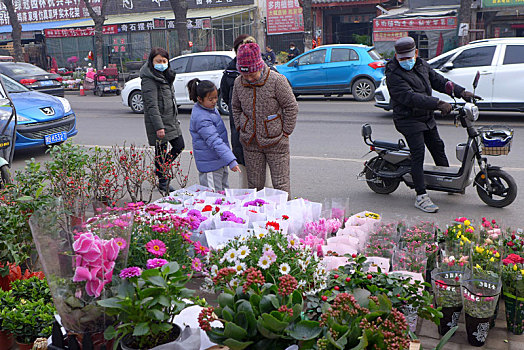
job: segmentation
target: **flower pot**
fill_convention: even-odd
[[[507,327],[508,331],[509,331],[516,335],[521,335],[524,331],[524,297],[516,297],[516,296],[506,292],[504,292],[504,296]]]
[[[466,330],[468,341],[470,345],[479,347],[484,345],[486,341],[489,331],[490,317],[484,318],[477,318],[473,317],[466,313],[465,316],[465,320]]]
[[[149,349],[150,350],[181,350],[185,348],[181,347],[177,347],[177,343],[179,339],[181,334],[181,330],[179,326],[173,323],[173,327],[171,331],[171,335],[170,339],[168,343],[161,344]],[[130,336],[126,336],[121,340],[120,345],[123,350],[138,350],[129,345],[132,339]]]
[[[33,346],[33,343],[27,344],[23,343],[19,343],[17,340],[16,343],[18,347],[19,350],[31,350]]]
[[[495,308],[494,315],[491,317],[490,322],[490,329],[494,328],[496,324],[496,320],[498,316],[499,307],[499,303],[497,299],[497,303]]]
[[[0,330],[0,350],[8,350],[12,348],[14,344],[14,338],[11,333],[9,333],[5,331]]]
[[[68,332],[69,337],[73,337],[76,339],[78,346],[80,350],[84,348],[84,346],[94,350],[113,349],[114,339],[109,340],[105,340],[103,332],[91,333],[76,333]]]
[[[444,335],[452,328],[458,325],[458,321],[463,307],[461,304],[460,306],[450,307],[443,307],[442,309],[443,317],[440,322],[438,329],[440,335]]]

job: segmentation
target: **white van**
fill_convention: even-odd
[[[460,85],[470,91],[472,90],[472,82],[478,70],[481,76],[475,94],[480,96],[484,99],[477,103],[480,110],[517,111],[524,112],[524,38],[497,38],[474,41],[466,45],[445,53],[428,61],[431,67],[448,79]],[[386,110],[391,110],[390,98],[384,77],[375,93],[375,105]],[[433,90],[433,95],[447,102],[452,102],[451,97]],[[464,102],[460,98],[458,102]]]

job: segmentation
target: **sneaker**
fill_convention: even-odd
[[[429,197],[427,193],[422,195],[417,195],[415,203],[415,207],[425,212],[430,213],[434,213],[438,211],[439,210],[438,206],[433,203]]]
[[[168,180],[159,180],[158,188],[161,193],[170,193],[176,190],[170,185]]]

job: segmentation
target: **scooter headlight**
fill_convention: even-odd
[[[466,118],[471,121],[477,121],[477,120],[479,116],[479,111],[477,106],[472,103],[466,103],[464,107],[464,110],[466,114]]]

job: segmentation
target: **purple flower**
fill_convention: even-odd
[[[119,276],[123,279],[126,279],[139,276],[141,275],[142,271],[139,267],[130,267],[126,268],[121,271]]]
[[[244,207],[253,206],[262,206],[266,204],[268,204],[268,202],[267,202],[262,199],[255,199],[255,200],[247,202],[244,205]]]
[[[237,217],[234,213],[227,211],[221,213],[221,221],[229,221],[237,223],[243,224],[246,222],[241,218]]]
[[[148,259],[146,265],[147,269],[151,269],[161,267],[166,264],[168,263],[168,261],[164,259],[159,258],[155,258],[153,259]]]
[[[202,217],[201,213],[200,211],[195,209],[192,209],[187,212],[187,216],[191,216],[198,217],[198,218]]]

